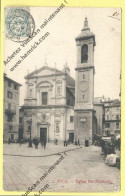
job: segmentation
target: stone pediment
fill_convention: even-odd
[[[51,77],[53,75],[64,74],[64,72],[57,69],[46,66],[45,66],[41,67],[41,68],[34,71],[30,73],[26,76],[25,75],[25,79],[36,77],[39,77],[42,76],[40,77],[45,76],[43,77],[48,76],[50,75]]]
[[[42,81],[38,83],[36,87],[53,87],[52,83],[48,81]]]

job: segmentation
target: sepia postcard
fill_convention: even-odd
[[[124,90],[124,59],[123,52],[125,49],[123,25],[125,21],[125,6],[122,0],[118,2],[114,0],[108,1],[95,1],[96,3],[92,1],[73,1],[68,0],[54,1],[14,1],[7,0],[2,2],[1,12],[2,16],[1,23],[1,63],[1,92],[3,92],[1,98],[1,113],[3,117],[0,122],[2,129],[0,135],[1,140],[0,187],[1,195],[16,195],[27,196],[32,195],[36,196],[45,195],[109,195],[125,195],[125,174],[124,156],[125,148],[124,144],[125,140],[125,136],[123,124]]]

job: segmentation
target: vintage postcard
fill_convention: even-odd
[[[121,195],[125,194],[124,180],[125,179],[124,153],[125,149],[124,142],[125,135],[122,124],[123,116],[124,96],[123,87],[124,61],[123,52],[125,48],[125,44],[123,44],[124,31],[122,31],[123,25],[123,20],[125,23],[125,5],[120,0],[119,4],[108,3],[106,7],[103,0],[101,4],[94,4],[88,0],[88,6],[84,1],[80,1],[74,4],[75,1],[63,0],[58,2],[48,1],[44,2],[14,1],[11,5],[10,1],[2,2],[1,14],[2,12],[1,29],[2,36],[1,43],[2,54],[1,75],[1,92],[3,90],[1,109],[1,114],[3,114],[1,136],[1,195],[19,195],[26,196],[31,195],[38,196],[47,194],[52,195],[68,194],[75,195]]]

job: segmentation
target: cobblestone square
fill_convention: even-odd
[[[45,150],[39,145],[38,149],[32,148],[28,148],[26,144],[21,145],[17,144],[13,144],[9,145],[4,143],[4,189],[6,191],[24,191],[24,193],[35,184],[38,185],[33,189],[34,193],[40,191],[47,183],[49,186],[46,190],[46,192],[118,192],[120,189],[120,171],[115,167],[110,167],[105,164],[104,158],[101,154],[101,148],[96,146],[92,146],[88,147],[71,145],[64,147],[63,144],[56,145],[48,143]],[[41,181],[40,180],[41,176],[63,155],[64,159]],[[67,151],[66,154],[62,152]],[[17,156],[11,156],[13,155],[19,155]]]

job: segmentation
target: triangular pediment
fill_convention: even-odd
[[[46,76],[60,74],[66,74],[64,72],[57,69],[46,66],[42,67],[41,68],[34,71],[30,73],[26,76],[25,75],[25,79],[34,77],[39,76]]]

